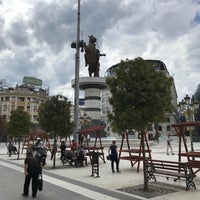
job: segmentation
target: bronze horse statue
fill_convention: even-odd
[[[106,56],[105,54],[101,54],[99,50],[99,49],[96,48],[96,44],[95,44],[97,40],[92,34],[90,37],[89,35],[89,44],[84,46],[85,52],[85,66],[89,65],[88,70],[90,78],[94,73],[94,77],[99,77],[99,71],[100,65],[99,60],[100,56]]]

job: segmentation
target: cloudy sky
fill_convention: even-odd
[[[113,65],[127,58],[132,59],[139,56],[145,59],[153,59],[162,60],[166,65],[169,72],[174,78],[179,101],[187,94],[191,96],[195,92],[200,81],[200,0],[81,0],[81,36],[88,44],[88,36],[92,34],[97,37],[99,47],[102,53],[106,53],[106,57],[102,57],[100,61],[101,66],[100,75],[104,76],[107,69]],[[0,79],[5,79],[14,86],[17,84],[21,84],[24,76],[33,76],[43,80],[43,88],[50,87],[50,95],[62,94],[73,100],[74,92],[71,86],[71,81],[75,76],[75,49],[70,48],[71,42],[76,40],[77,34],[77,4],[78,0],[0,0]],[[88,76],[87,68],[84,65],[84,56],[81,52],[80,57],[80,76]]]

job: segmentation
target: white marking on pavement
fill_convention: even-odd
[[[110,200],[119,200],[118,198],[114,198],[110,196],[102,194],[98,192],[81,187],[77,185],[75,185],[65,181],[45,175],[43,175],[43,178],[45,182],[49,182],[50,183],[61,187],[74,192],[85,196],[91,198],[95,200],[109,199]],[[0,160],[0,165],[7,167],[13,170],[13,169],[17,171],[22,172],[22,167],[17,166],[13,164],[8,163],[1,161]]]

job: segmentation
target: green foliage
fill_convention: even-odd
[[[19,138],[23,136],[28,134],[30,128],[31,122],[29,114],[25,111],[19,108],[15,110],[12,110],[11,113],[10,120],[7,125],[7,130],[8,134],[14,137],[19,137]]]
[[[1,115],[0,117],[0,138],[1,140],[4,136],[5,138],[6,132],[6,121]]]
[[[194,100],[199,102],[200,105],[200,103],[200,84],[199,84],[194,95]],[[196,115],[196,120],[200,120],[200,106],[199,107],[199,108]]]
[[[38,120],[40,124],[40,125],[45,131],[50,133],[54,135],[65,136],[71,135],[71,134],[73,130],[73,124],[70,120],[71,116],[70,117],[70,112],[71,102],[66,100],[68,99],[66,97],[65,100],[59,100],[58,96],[53,96],[52,98],[43,104],[39,107],[39,115]]]
[[[165,118],[164,112],[171,109],[171,91],[172,79],[168,77],[161,71],[156,71],[150,62],[146,61],[141,58],[136,58],[135,60],[131,60],[127,62],[121,62],[116,72],[116,76],[107,78],[107,84],[109,85],[112,96],[110,99],[110,102],[113,107],[113,112],[107,115],[111,121],[111,124],[114,130],[121,132],[127,129],[133,129],[143,130],[149,127],[149,123],[158,122],[156,123],[163,121]]]
[[[196,90],[194,95],[194,99],[200,102],[200,84],[199,84]]]

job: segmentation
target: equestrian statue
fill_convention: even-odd
[[[99,49],[96,48],[96,44],[97,40],[92,34],[90,37],[89,35],[89,43],[87,46],[86,44],[84,45],[85,55],[85,66],[89,66],[88,68],[89,76],[91,77],[93,73],[94,75],[94,77],[99,77],[99,72],[100,64],[99,62],[100,56],[106,56],[106,54],[101,54],[99,50]]]

